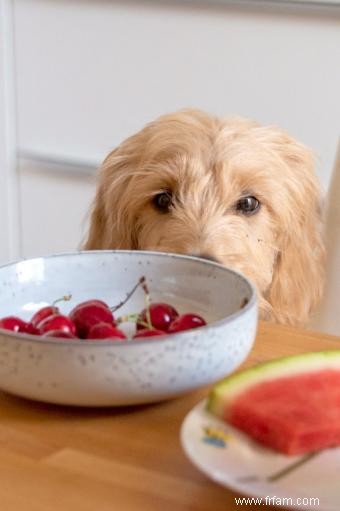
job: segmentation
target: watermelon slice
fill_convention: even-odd
[[[340,445],[340,350],[310,353],[274,360],[237,373],[215,385],[208,398],[207,408],[210,412],[244,432],[261,444],[288,455],[296,455]]]

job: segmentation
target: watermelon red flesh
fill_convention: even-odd
[[[298,374],[294,376],[277,378],[275,380],[256,384],[236,397],[224,418],[234,426],[243,431],[257,441],[269,447],[289,455],[296,455],[331,447],[340,444],[340,371],[330,369],[316,372]]]

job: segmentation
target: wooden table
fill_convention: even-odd
[[[183,453],[179,443],[179,431],[182,421],[189,410],[208,393],[207,388],[181,398],[160,404],[122,409],[80,409],[41,404],[13,397],[0,393],[0,511],[189,511],[233,511],[236,507],[234,499],[236,494],[213,483],[192,466]],[[284,355],[323,349],[340,349],[340,338],[261,323],[254,349],[246,361],[246,365]],[[243,505],[237,509],[256,510],[259,506]],[[261,510],[270,508],[262,505]]]

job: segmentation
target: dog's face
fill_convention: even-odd
[[[152,250],[190,254],[210,258],[240,270],[254,281],[259,291],[262,316],[296,324],[305,320],[321,292],[323,247],[320,232],[319,193],[310,152],[277,128],[260,126],[252,121],[236,118],[221,120],[196,111],[184,111],[176,114],[162,117],[125,142],[108,156],[103,165],[93,212],[89,238],[85,246],[89,249],[122,248]]]

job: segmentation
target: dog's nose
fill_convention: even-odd
[[[196,257],[208,260],[219,263],[220,262],[217,258],[210,254],[206,253],[199,253],[197,254],[191,254],[189,255],[194,255]]]
[[[215,262],[219,262],[217,258],[210,254],[202,253],[204,254],[200,254],[199,257],[203,259],[209,260]]]

